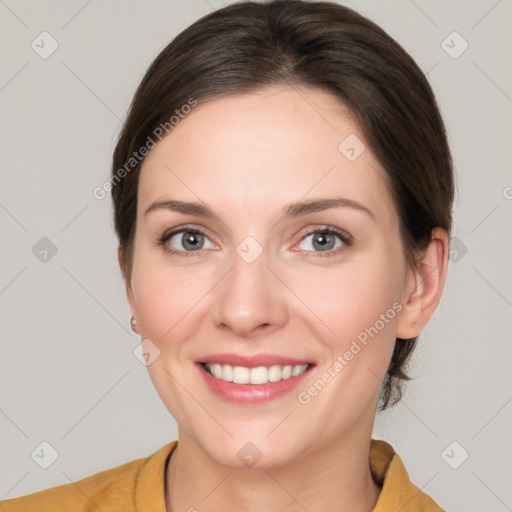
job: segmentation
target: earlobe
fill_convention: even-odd
[[[448,243],[448,236],[445,230],[441,228],[435,228],[432,232],[431,240],[424,254],[416,264],[414,269],[410,270],[402,305],[403,307],[397,322],[397,338],[410,339],[418,336],[421,331],[426,325],[437,307],[440,300],[447,272],[449,250]]]
[[[130,321],[131,327],[134,332],[138,334],[140,334],[138,330],[138,321],[137,316],[132,316]]]
[[[128,303],[132,316],[130,321],[130,325],[133,332],[140,334],[138,326],[137,319],[135,304],[131,287],[131,279],[127,275],[124,268],[123,255],[123,248],[119,244],[117,250],[119,264],[122,272],[123,278],[125,285],[125,291]]]

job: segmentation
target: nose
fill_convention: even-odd
[[[214,289],[212,311],[213,320],[217,328],[223,329],[240,338],[251,339],[265,331],[269,332],[282,327],[285,323],[287,318],[286,295],[285,287],[268,267],[268,262],[264,252],[254,261],[249,263],[236,253],[234,253],[230,270]]]

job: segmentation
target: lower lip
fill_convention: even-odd
[[[238,384],[213,377],[200,363],[196,363],[202,376],[210,390],[222,398],[231,402],[238,403],[258,404],[278,398],[288,393],[298,386],[308,375],[315,365],[312,365],[301,375],[278,381],[265,384],[256,385],[252,384]]]

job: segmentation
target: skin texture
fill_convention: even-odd
[[[430,245],[415,268],[407,268],[399,234],[399,219],[383,180],[384,172],[368,146],[353,163],[337,148],[350,133],[365,141],[348,110],[334,97],[320,90],[276,85],[249,94],[231,95],[198,105],[150,152],[143,165],[139,183],[137,221],[131,282],[125,282],[129,306],[139,322],[134,331],[157,346],[161,353],[147,369],[158,393],[179,426],[179,445],[170,460],[166,475],[167,510],[227,510],[236,507],[248,511],[279,510],[373,510],[381,490],[373,481],[367,462],[380,385],[389,363],[396,337],[409,338],[419,334],[439,303],[446,273],[448,238],[444,231],[436,227]],[[212,394],[201,379],[195,361],[211,353],[261,354],[268,353],[305,359],[316,364],[302,387],[275,400],[255,405],[230,403]],[[307,405],[298,402],[297,393],[308,389],[350,346],[360,332],[374,324],[397,301],[402,308]],[[346,206],[279,221],[282,208],[293,201],[337,197],[352,199],[371,209],[373,216]],[[204,201],[218,216],[212,219],[160,209],[143,215],[155,200]],[[166,253],[157,240],[167,231],[187,224],[204,232],[202,250],[194,251],[183,245],[183,231],[167,242],[167,246],[191,257]],[[338,239],[323,252],[307,232],[331,226],[344,230],[354,238],[351,246]],[[264,251],[253,263],[247,263],[235,249],[250,234]],[[236,455],[247,442],[252,442],[263,455],[255,466],[248,469]]]

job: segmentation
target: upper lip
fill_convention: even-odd
[[[217,354],[207,355],[197,360],[198,363],[210,363],[225,364],[233,366],[240,366],[250,368],[265,366],[269,367],[275,365],[279,365],[284,366],[289,365],[293,366],[307,364],[314,364],[309,361],[278,355],[266,354],[262,354],[247,356],[225,353],[227,354]]]

